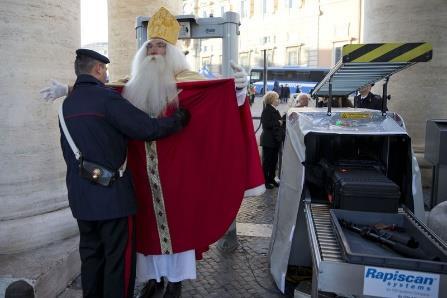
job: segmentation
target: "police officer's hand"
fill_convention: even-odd
[[[63,84],[59,82],[56,80],[51,80],[51,85],[45,88],[40,90],[40,94],[43,100],[47,101],[48,102],[53,101],[60,97],[65,96],[68,94],[68,85]]]
[[[186,109],[182,108],[180,108],[176,110],[174,114],[174,117],[176,117],[180,123],[182,127],[184,127],[189,123],[191,116],[190,112]]]

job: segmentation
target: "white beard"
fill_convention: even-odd
[[[146,56],[133,65],[132,73],[133,77],[126,85],[123,92],[123,96],[135,106],[153,117],[158,117],[164,112],[168,104],[178,105],[178,101],[176,85],[174,75],[174,71],[170,69],[165,57],[158,55],[154,55],[152,56]]]

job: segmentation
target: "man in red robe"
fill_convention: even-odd
[[[136,221],[137,265],[137,282],[149,280],[142,292],[142,297],[151,297],[155,291],[155,282],[166,276],[168,281],[165,297],[179,297],[181,290],[181,280],[196,278],[195,261],[208,246],[221,238],[235,218],[245,192],[249,190],[254,194],[262,193],[264,184],[249,106],[245,99],[247,81],[245,72],[237,65],[233,65],[235,79],[207,80],[189,69],[184,54],[175,46],[179,27],[175,18],[163,8],[151,18],[148,28],[148,39],[135,55],[132,66],[131,79],[124,88],[123,96],[140,109],[155,117],[170,113],[173,108],[179,105],[189,109],[192,116],[188,128],[176,137],[149,143],[134,141],[130,143],[128,153],[128,164],[133,176],[138,202]]]

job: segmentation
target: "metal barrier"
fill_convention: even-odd
[[[259,122],[261,119],[262,118],[258,116],[254,116],[254,117],[252,116],[253,121],[254,120],[259,120]],[[255,134],[258,132],[261,127],[261,121],[259,124],[259,125],[255,130]]]

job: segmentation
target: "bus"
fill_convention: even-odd
[[[296,93],[298,85],[301,93],[310,93],[313,88],[323,79],[330,69],[328,68],[318,68],[294,66],[285,66],[283,67],[269,67],[267,70],[267,90],[273,90],[274,81],[278,81],[279,85],[283,85],[287,84],[290,89],[291,93]],[[250,72],[250,84],[254,85],[257,95],[263,95],[263,73],[264,71],[262,67],[253,67]]]

